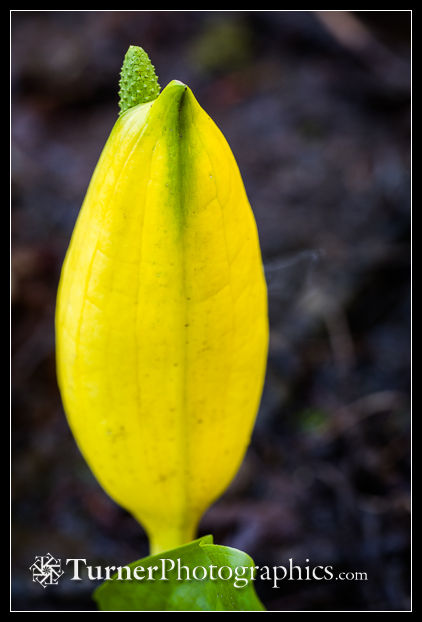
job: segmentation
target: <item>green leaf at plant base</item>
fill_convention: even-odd
[[[105,611],[264,611],[265,609],[256,594],[253,582],[249,580],[244,587],[235,587],[235,567],[248,567],[244,576],[250,578],[254,562],[246,553],[226,546],[214,545],[212,536],[206,536],[180,547],[127,564],[131,569],[141,565],[145,570],[145,580],[116,580],[117,574],[94,591],[94,598],[100,610]],[[203,566],[208,570],[211,565],[218,567],[214,571],[215,577],[219,567],[228,566],[233,569],[232,578],[228,580],[211,580],[207,578],[203,580],[192,579],[192,569],[197,566]],[[168,581],[161,580],[161,559],[175,561],[175,570],[167,573]],[[185,580],[185,573],[181,574],[184,580],[178,580],[177,563],[178,558],[181,564],[190,568],[191,581]],[[155,580],[148,581],[146,569],[150,566],[158,566],[159,570],[154,574]],[[226,568],[223,577],[229,576],[229,572]]]

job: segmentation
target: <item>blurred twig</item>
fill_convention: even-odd
[[[366,66],[384,83],[397,90],[409,90],[410,84],[410,74],[408,64],[391,50],[381,43],[369,29],[354,15],[349,11],[313,11],[317,18],[328,32],[334,37],[336,41],[354,55]]]

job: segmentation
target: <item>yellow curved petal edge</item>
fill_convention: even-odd
[[[116,502],[132,513],[148,532],[153,553],[173,548],[193,539],[202,513],[226,488],[238,470],[249,442],[263,389],[268,345],[267,295],[256,225],[235,159],[223,135],[196,100],[188,86],[173,80],[154,101],[131,108],[118,119],[102,152],[77,221],[62,270],[56,312],[57,374],[65,411],[80,450],[103,488]]]

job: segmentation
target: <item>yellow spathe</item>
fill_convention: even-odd
[[[264,382],[268,341],[267,295],[256,225],[235,159],[223,135],[184,84],[173,80],[154,101],[131,108],[118,119],[100,157],[77,222],[62,270],[57,301],[56,328],[58,382],[69,423],[81,451],[101,485],[114,500],[134,515],[148,532],[153,553],[174,548],[194,538],[198,522],[209,505],[226,489],[239,467],[250,440]]]

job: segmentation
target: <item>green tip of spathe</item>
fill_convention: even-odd
[[[120,115],[133,106],[152,101],[159,96],[160,88],[154,68],[146,52],[140,47],[131,45],[126,53],[121,71],[121,78],[119,82],[119,98]]]

